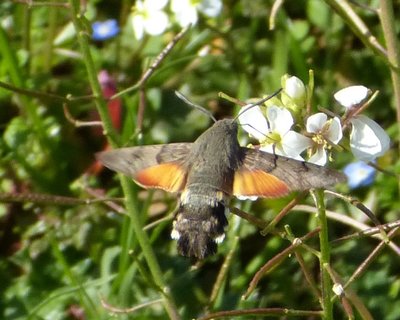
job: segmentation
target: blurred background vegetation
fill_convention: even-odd
[[[195,266],[187,259],[177,255],[175,241],[170,240],[171,215],[176,203],[175,196],[161,192],[149,192],[129,183],[131,203],[127,214],[123,202],[115,198],[124,197],[117,175],[95,164],[94,153],[108,147],[188,141],[192,141],[213,123],[206,115],[186,105],[175,96],[174,91],[179,89],[194,102],[207,108],[219,119],[235,115],[238,107],[218,97],[220,92],[244,100],[273,93],[280,87],[281,77],[287,73],[298,77],[308,84],[310,68],[314,71],[313,113],[320,107],[341,114],[332,97],[337,90],[352,84],[361,84],[381,93],[365,113],[384,127],[392,139],[392,149],[376,163],[391,173],[399,172],[398,129],[395,93],[400,91],[395,74],[396,57],[388,47],[388,32],[400,29],[400,20],[380,17],[377,10],[381,5],[400,11],[399,1],[347,1],[299,0],[295,1],[241,0],[224,0],[217,17],[197,6],[197,20],[169,52],[146,81],[138,82],[154,60],[182,29],[183,24],[169,2],[158,9],[167,20],[167,26],[157,35],[142,18],[133,23],[143,10],[143,3],[131,0],[43,1],[16,0],[0,2],[0,193],[0,314],[2,319],[145,319],[194,318],[218,311],[269,308],[316,311],[321,309],[317,293],[320,281],[319,261],[311,251],[301,247],[298,252],[316,286],[311,287],[299,265],[298,255],[290,255],[259,281],[255,290],[246,300],[241,299],[256,271],[290,244],[281,231],[289,225],[295,237],[301,237],[317,226],[316,215],[294,209],[277,226],[275,232],[264,237],[251,222],[232,215],[226,238],[216,255]],[[355,318],[400,319],[399,247],[381,249],[346,290]],[[382,223],[398,222],[400,204],[397,176],[378,172],[368,186],[352,189],[345,185],[339,186],[340,191],[358,199],[372,210]],[[332,268],[344,284],[380,242],[368,235],[330,244]],[[268,223],[295,195],[278,200],[234,201],[234,205]],[[326,207],[355,221],[374,226],[360,211],[345,201],[328,196]],[[328,219],[329,237],[333,240],[358,231],[341,220]],[[81,126],[87,122],[99,121],[98,109],[115,129],[108,143],[99,126]],[[335,297],[333,313],[335,319],[347,318],[344,299]],[[354,159],[345,152],[336,155],[332,166],[341,169]],[[138,242],[137,226],[145,226],[151,253]],[[318,236],[306,243],[314,249],[319,250]],[[377,40],[360,31],[359,19]],[[308,319],[320,318],[310,312],[303,316]],[[312,198],[302,201],[312,209]],[[165,296],[159,286],[167,286],[169,291]],[[143,35],[137,28],[141,20],[144,27]],[[129,88],[115,99],[106,99]],[[352,9],[340,11],[344,3]],[[99,31],[103,22],[113,20]],[[113,200],[95,202],[106,197]]]

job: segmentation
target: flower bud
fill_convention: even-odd
[[[297,114],[305,107],[307,95],[306,92],[306,88],[303,82],[299,78],[292,76],[286,75],[282,77],[282,86],[283,88],[282,101],[286,108],[293,110]]]

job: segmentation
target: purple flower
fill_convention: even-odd
[[[360,161],[348,164],[344,169],[344,172],[348,179],[348,184],[351,190],[360,187],[371,185],[373,183],[375,176],[375,169],[364,162]]]
[[[114,37],[118,34],[120,30],[117,21],[114,19],[108,19],[110,20],[102,21],[103,22],[97,21],[92,24],[92,39],[96,41],[103,41]]]

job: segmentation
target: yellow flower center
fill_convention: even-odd
[[[326,141],[324,137],[321,133],[317,133],[319,134],[315,134],[312,138],[312,140],[316,143],[314,144],[321,145],[325,145]]]
[[[280,145],[282,140],[282,138],[280,134],[276,132],[269,132],[271,133],[267,134],[264,140],[259,143],[263,146],[270,145]]]
[[[269,144],[279,144],[281,142],[282,138],[280,134],[275,132],[272,132],[267,135],[266,139]]]

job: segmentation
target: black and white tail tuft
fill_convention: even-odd
[[[181,204],[177,213],[173,225],[173,229],[170,236],[177,241],[178,252],[184,256],[199,259],[203,259],[208,256],[216,253],[217,249],[217,244],[221,242],[224,238],[224,229],[228,224],[225,213],[225,206],[223,202],[218,202],[213,205],[203,205],[195,206],[187,204]]]

